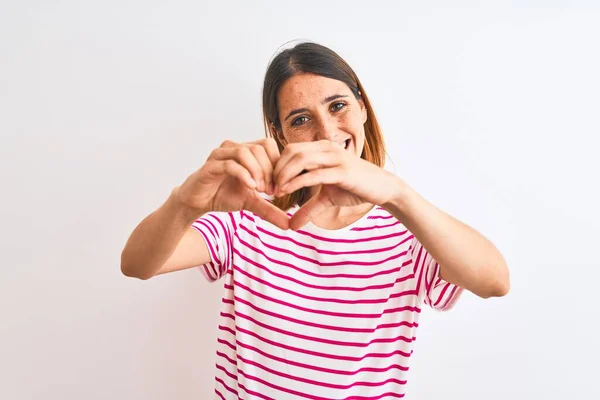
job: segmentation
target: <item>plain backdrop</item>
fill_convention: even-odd
[[[124,277],[120,271],[120,252],[135,225],[165,200],[172,189],[203,164],[210,151],[224,140],[249,141],[264,136],[261,118],[261,85],[268,62],[289,41],[312,40],[335,49],[356,70],[370,96],[387,138],[390,168],[434,204],[482,232],[502,250],[511,270],[512,291],[505,298],[482,300],[468,292],[449,314],[424,310],[411,370],[407,399],[600,399],[597,381],[600,329],[598,308],[600,203],[598,150],[600,143],[600,8],[591,1],[475,1],[379,2],[357,1],[0,1],[0,248],[0,399],[208,399],[213,397],[214,346],[222,283],[207,284],[197,270],[188,270],[143,281]]]

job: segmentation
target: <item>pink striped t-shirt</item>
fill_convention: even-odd
[[[376,206],[364,217],[347,227],[337,230],[327,230],[310,223],[298,231],[282,230],[247,211],[206,214],[193,224],[207,242],[212,261],[200,267],[209,280],[225,279],[218,330],[215,399],[395,399],[405,397],[408,370],[422,304],[441,310],[451,309],[463,289],[439,279],[439,266],[403,224],[381,207]],[[297,211],[297,206],[289,210],[290,215]]]

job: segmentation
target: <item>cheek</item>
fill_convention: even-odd
[[[359,112],[354,112],[354,113],[343,116],[343,123],[350,132],[356,137],[356,141],[360,143],[364,140],[364,125],[362,122],[362,117]]]
[[[310,130],[306,129],[291,129],[283,132],[286,139],[287,143],[293,143],[313,141],[314,140],[314,136]]]

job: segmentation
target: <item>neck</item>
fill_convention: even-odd
[[[355,222],[361,218],[372,209],[373,204],[367,203],[361,203],[356,205],[341,206],[335,205],[330,206],[316,217],[312,222],[317,226],[326,229],[338,229],[343,228]],[[318,192],[319,188],[312,188],[309,196],[312,198]]]

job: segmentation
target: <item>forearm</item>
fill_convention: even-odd
[[[175,250],[181,239],[192,223],[206,212],[199,210],[193,210],[182,205],[177,196],[177,187],[165,202],[156,210],[139,223],[130,236],[121,254],[121,271],[126,275],[146,279],[154,276]]]
[[[437,262],[440,266],[440,272],[442,279],[464,288],[483,298],[505,295],[509,289],[509,272],[505,261],[502,255],[492,243],[472,228],[440,210],[430,203],[399,179],[397,195],[388,203],[383,206],[404,224]]]

